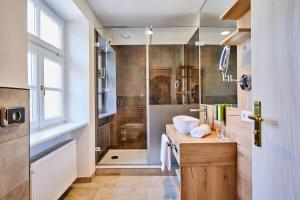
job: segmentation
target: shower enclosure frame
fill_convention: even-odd
[[[145,33],[145,37],[146,61],[146,126],[146,135],[147,140],[146,144],[147,152],[147,166],[158,167],[159,163],[153,161],[150,157],[152,153],[151,150],[151,145],[150,123],[151,125],[150,114],[151,110],[150,109],[150,53],[151,39],[152,35],[146,34]],[[199,51],[199,82],[201,79],[201,50],[200,45],[198,45]],[[99,121],[98,115],[94,116],[96,119],[96,127],[95,132],[97,135],[97,131],[100,124]],[[96,93],[98,90],[98,80],[97,73],[95,73],[95,77]],[[199,93],[198,97],[199,99],[199,103],[200,105],[201,99],[201,87],[199,87]],[[96,107],[98,109],[98,96],[97,94],[95,103]],[[200,23],[199,21],[199,26],[197,27],[199,30],[199,41],[200,39]],[[147,27],[144,29],[146,33],[148,29]],[[97,52],[95,52],[95,58],[97,58]],[[95,32],[95,37],[98,33],[96,30]],[[198,107],[200,106],[198,105],[194,105],[192,106]],[[97,156],[96,159],[96,165],[98,164],[97,160]],[[95,66],[95,69],[97,69],[97,66]],[[187,107],[186,109],[187,109],[191,107]],[[97,115],[98,114],[98,110],[97,109]],[[200,86],[200,81],[199,84]],[[97,147],[96,150],[97,152]]]

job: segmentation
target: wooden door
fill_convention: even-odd
[[[300,0],[252,0],[251,10],[252,14],[252,55],[253,99],[262,101],[262,115],[265,120],[262,124],[262,147],[253,146],[253,200],[300,200]]]

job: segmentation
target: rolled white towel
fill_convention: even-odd
[[[162,134],[161,141],[161,146],[160,159],[162,164],[161,166],[161,170],[164,171],[166,167],[170,172],[171,168],[171,151],[170,142],[166,134]]]
[[[190,131],[190,133],[192,137],[201,138],[211,133],[211,131],[210,127],[206,124],[203,124],[199,126],[194,128]]]

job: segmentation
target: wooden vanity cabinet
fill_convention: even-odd
[[[194,138],[177,133],[173,125],[167,125],[166,130],[167,130],[167,134],[172,144],[172,151],[179,165],[179,169],[177,173],[180,182],[181,200],[237,200],[237,143],[228,141],[225,142],[218,139],[215,132],[203,138]]]

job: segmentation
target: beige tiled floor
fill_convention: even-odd
[[[65,200],[179,200],[180,198],[177,177],[169,176],[96,176],[92,183],[73,184],[71,189],[67,196],[66,196]]]

